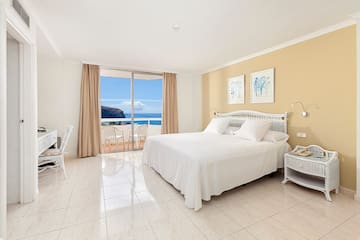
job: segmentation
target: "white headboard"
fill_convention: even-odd
[[[272,125],[271,130],[276,131],[287,133],[287,113],[279,114],[266,113],[254,111],[245,110],[242,110],[233,112],[225,113],[216,113],[216,117],[223,117],[230,118],[230,126],[241,126],[244,122],[245,120],[249,119],[266,120],[270,120],[272,121]]]

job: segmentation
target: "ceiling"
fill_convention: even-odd
[[[51,51],[51,46],[55,46],[64,58],[106,65],[134,69],[200,73],[223,64],[248,55],[307,34],[348,19],[350,14],[360,11],[360,0],[354,0],[213,0],[108,0],[104,1],[94,0],[27,0],[26,3],[46,34],[52,45],[46,42],[44,35],[39,37],[39,48],[43,53]],[[180,28],[177,32],[171,27],[175,24],[179,24]]]

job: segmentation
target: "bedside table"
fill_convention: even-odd
[[[339,161],[337,152],[325,150],[319,146],[315,145],[310,145],[306,147],[298,146],[293,150],[295,151],[305,149],[313,153],[312,155],[307,157],[296,155],[292,153],[285,153],[284,164],[284,179],[282,183],[284,184],[290,181],[302,186],[323,192],[327,200],[331,202],[330,192],[334,190],[337,194],[339,191]]]

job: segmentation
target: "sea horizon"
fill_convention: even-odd
[[[134,113],[134,118],[160,118],[162,117],[162,113]],[[124,113],[125,117],[127,118],[131,118],[131,113]]]
[[[157,119],[162,118],[162,114],[160,113],[134,113],[134,123],[138,125],[147,125],[149,122],[149,125],[161,125],[162,121],[163,120],[150,120],[153,119]],[[112,122],[108,122],[108,124],[112,124],[111,125],[115,123],[115,125],[116,125],[120,124],[120,121],[116,121]],[[127,118],[131,118],[131,113],[124,113],[126,119]],[[121,122],[121,124],[127,124],[131,124],[130,120],[129,122]],[[138,118],[144,119],[143,118],[149,119],[148,121],[146,120],[135,120]]]
[[[140,125],[144,125],[148,124],[148,121],[144,121],[138,120],[137,122],[136,118],[146,118],[150,119],[153,118],[157,118],[157,119],[162,117],[162,114],[160,113],[134,113],[134,123]],[[160,120],[150,120],[149,123],[149,125],[161,125],[162,121]],[[125,113],[126,118],[131,118],[131,114],[129,113]]]

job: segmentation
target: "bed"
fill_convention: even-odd
[[[280,142],[253,142],[231,135],[202,132],[191,133],[171,134],[149,137],[145,144],[143,152],[143,163],[152,168],[162,176],[166,181],[170,183],[184,195],[186,207],[198,210],[202,207],[202,200],[209,201],[212,196],[220,195],[223,192],[252,181],[274,172],[283,167],[283,155],[290,150],[290,146],[286,141]],[[230,126],[240,126],[246,119],[254,119],[271,120],[272,124],[270,129],[276,131],[287,132],[287,114],[272,114],[249,111],[239,111],[223,114],[217,114],[218,118],[230,118]]]

